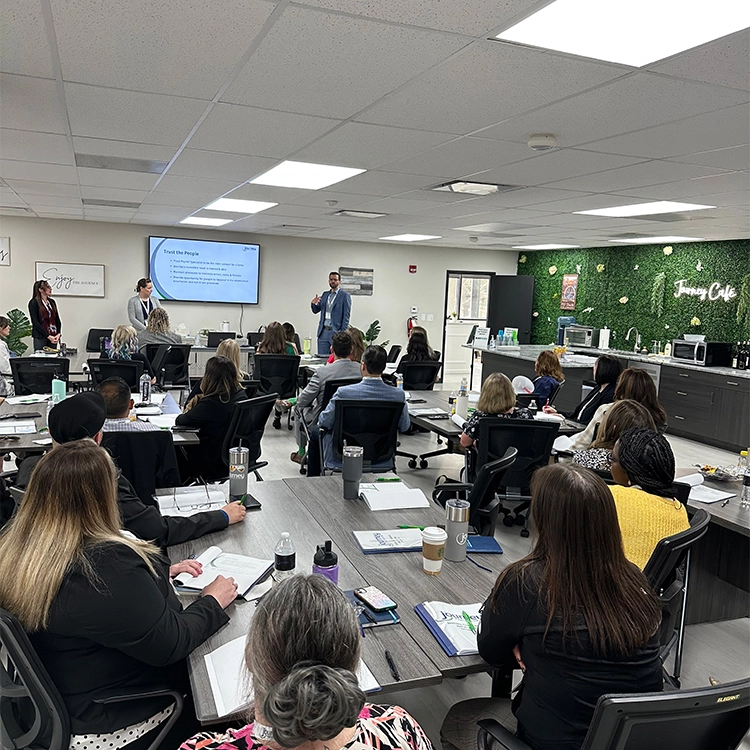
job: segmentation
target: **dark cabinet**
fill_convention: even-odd
[[[509,327],[518,329],[518,344],[529,344],[531,340],[531,332],[535,276],[514,276],[496,275],[492,277],[488,310],[488,325],[494,335],[498,330]]]

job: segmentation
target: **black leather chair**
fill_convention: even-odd
[[[433,492],[433,499],[440,505],[444,507],[447,500],[452,497],[462,497],[470,502],[470,514],[469,525],[482,536],[493,536],[501,500],[497,496],[497,491],[507,470],[512,466],[516,459],[517,453],[516,448],[510,447],[503,457],[483,465],[478,471],[473,484],[448,481],[437,485]]]
[[[419,362],[403,362],[400,366],[400,371],[403,376],[403,388],[406,390],[433,390],[435,384],[439,376],[442,366],[442,362],[436,361],[421,361]]]
[[[68,750],[71,738],[70,719],[63,700],[17,619],[5,610],[0,609],[0,646],[5,655],[0,661],[1,712],[2,728],[0,739],[0,747],[28,750]],[[170,699],[175,708],[148,750],[159,750],[165,738],[177,721],[183,709],[183,696],[177,691],[155,686],[153,690],[135,693],[107,694],[94,702],[104,704],[110,704],[126,701],[164,697]]]
[[[172,344],[170,345],[160,345],[151,362],[157,381],[157,385],[161,388],[185,386],[190,386],[189,364],[191,345],[187,344]]]
[[[335,404],[335,412],[332,433],[332,455],[340,463],[344,446],[360,446],[364,449],[363,458],[363,467],[365,471],[387,471],[395,468],[398,424],[403,410],[403,403],[394,401],[336,399]],[[325,460],[323,455],[323,473],[327,469],[331,471],[338,470],[325,465]],[[385,468],[372,469],[374,464],[385,464]]]
[[[300,355],[257,354],[254,359],[254,370],[253,377],[260,381],[259,394],[277,393],[277,399],[286,399],[296,396],[298,384],[298,375],[300,359]],[[292,410],[288,414],[287,427],[291,430]],[[280,425],[280,416],[279,423],[274,425],[278,429]]]
[[[392,345],[389,350],[387,357],[387,363],[396,363],[400,354],[402,350],[402,345]]]
[[[581,750],[709,750],[732,750],[739,746],[750,725],[750,677],[736,682],[675,692],[641,693],[621,695],[603,695],[597,703],[594,714]],[[530,750],[529,746],[495,720],[482,720],[478,722],[479,728],[477,745],[479,750]]]
[[[661,658],[663,664],[671,652],[675,650],[673,673],[669,673],[665,665],[664,669],[665,679],[675,688],[679,688],[684,643],[685,609],[689,580],[691,551],[693,546],[706,534],[710,520],[710,514],[702,508],[695,512],[690,522],[690,528],[675,535],[662,539],[655,548],[644,569],[645,574],[656,594],[662,598],[666,615],[662,624],[661,637]]]
[[[90,353],[103,351],[103,339],[111,338],[114,329],[91,328],[88,332],[85,350]]]
[[[96,359],[89,359],[87,362],[89,369],[93,386],[97,387],[105,380],[110,377],[117,377],[121,378],[126,382],[133,392],[139,391],[139,382],[144,370],[143,361]]]
[[[10,366],[16,395],[45,394],[51,393],[52,387],[52,381],[55,376],[68,382],[69,377],[70,359],[63,357],[25,357],[23,358],[10,358]]]
[[[109,451],[123,475],[128,479],[135,489],[138,496],[145,504],[156,506],[153,496],[155,490],[159,488],[179,486],[181,483],[172,433],[168,430],[131,432],[104,432],[102,446]]]

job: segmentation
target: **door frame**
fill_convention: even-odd
[[[449,286],[450,275],[485,276],[489,278],[490,282],[490,292],[491,290],[492,278],[497,275],[495,271],[474,271],[450,269],[446,271],[445,280],[442,325],[441,356],[444,357],[446,346],[447,310],[447,297]]]

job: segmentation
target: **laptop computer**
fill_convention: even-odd
[[[207,346],[211,348],[213,347],[217,347],[222,340],[229,339],[236,339],[236,332],[231,332],[209,331],[207,339]]]

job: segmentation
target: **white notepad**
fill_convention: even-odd
[[[371,511],[416,508],[429,507],[429,501],[420,488],[408,488],[401,483],[382,482],[384,483],[360,483],[360,496],[366,503]]]
[[[378,531],[361,530],[352,532],[363,553],[367,554],[391,552],[418,551],[422,549],[422,531],[418,528],[407,528]]]
[[[689,500],[700,502],[706,504],[710,504],[730,498],[737,494],[734,492],[727,492],[707,487],[703,485],[697,485],[692,487],[689,496]]]
[[[148,416],[146,420],[155,425],[161,429],[170,429],[175,426],[176,418],[180,415],[176,414],[158,414],[160,415]]]
[[[49,400],[51,398],[51,394],[31,394],[29,395],[24,395],[14,396],[6,398],[6,402],[10,405],[32,404],[39,403]]]
[[[37,432],[35,421],[31,420],[11,420],[0,422],[0,435],[9,435],[32,434]]]

